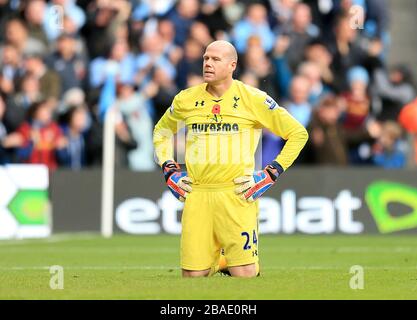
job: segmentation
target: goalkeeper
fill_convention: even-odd
[[[210,275],[218,271],[220,258],[223,251],[229,273],[237,277],[253,277],[259,274],[258,243],[258,198],[276,182],[278,178],[296,159],[308,139],[308,135],[304,127],[264,92],[233,79],[233,74],[237,64],[237,54],[233,45],[225,41],[215,41],[208,46],[203,57],[203,71],[204,83],[184,90],[176,95],[170,107],[156,125],[154,131],[154,144],[157,160],[162,168],[168,187],[179,200],[185,202],[182,217],[181,252],[181,267],[183,277],[196,277]],[[288,141],[277,158],[262,170],[254,172],[255,166],[254,156],[263,127]],[[185,161],[187,170],[183,172],[174,159],[173,136],[182,126],[187,128]]]

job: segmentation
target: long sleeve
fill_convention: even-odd
[[[388,77],[384,72],[385,71],[381,70],[376,70],[374,75],[375,81],[375,87],[377,91],[380,96],[396,100],[404,104],[411,102],[414,97],[414,91],[411,86],[403,85],[399,86],[395,86],[390,83]]]
[[[287,141],[284,147],[280,153],[275,159],[281,166],[285,170],[292,165],[305,145],[308,139],[308,135],[307,131],[295,118],[291,116],[287,110],[279,106],[273,99],[267,96],[262,99],[262,105],[257,105],[255,109],[256,118],[260,125],[260,126],[268,129],[273,133]]]
[[[289,95],[290,86],[293,75],[290,69],[287,59],[284,56],[274,57],[274,62],[276,69],[276,74],[277,82],[278,82],[281,94],[281,98],[288,99]]]
[[[17,156],[20,161],[25,161],[29,159],[31,154],[32,154],[34,146],[34,142],[31,139],[31,129],[30,125],[26,122],[25,122],[17,129],[17,133],[21,135],[23,142],[21,146],[17,148],[16,152]]]
[[[157,164],[162,165],[166,160],[170,160],[174,158],[173,137],[175,133],[177,133],[180,128],[184,127],[184,123],[180,111],[181,107],[179,101],[178,94],[174,99],[172,105],[167,110],[155,126],[153,136],[153,141]]]

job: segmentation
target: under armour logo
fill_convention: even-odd
[[[203,99],[201,102],[197,101],[195,103],[195,107],[198,107],[199,105],[203,107],[205,103],[205,102]]]
[[[238,102],[240,99],[241,98],[235,96],[233,97],[234,101],[233,108],[237,108],[238,106]]]

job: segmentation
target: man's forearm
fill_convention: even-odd
[[[284,147],[279,155],[275,159],[278,163],[285,170],[290,167],[297,158],[304,147],[308,139],[308,134],[305,128],[302,127],[290,135]]]

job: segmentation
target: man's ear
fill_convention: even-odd
[[[235,61],[233,61],[231,62],[232,70],[235,71],[237,66],[237,62]]]

